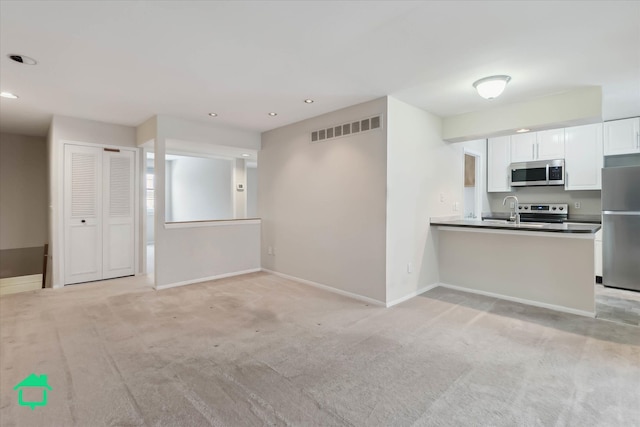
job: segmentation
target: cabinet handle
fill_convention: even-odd
[[[638,147],[640,150],[640,131],[638,132],[636,132],[637,145],[637,149]]]
[[[536,160],[535,159],[535,145],[532,145],[532,159]]]

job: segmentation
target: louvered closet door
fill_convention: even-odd
[[[113,152],[104,150],[103,155],[103,245],[102,249],[103,259],[103,278],[105,279],[130,275],[134,275],[134,155],[132,151]]]
[[[65,285],[102,279],[102,200],[101,196],[102,176],[102,149],[97,148],[69,145],[65,145],[64,206],[65,238]]]

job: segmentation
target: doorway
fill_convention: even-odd
[[[481,158],[481,154],[465,148],[463,160],[464,180],[463,195],[464,219],[476,219],[481,218],[482,200],[481,189],[482,191]]]

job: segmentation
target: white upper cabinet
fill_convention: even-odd
[[[564,156],[564,150],[565,138],[564,129],[553,129],[544,131],[519,134],[511,136],[511,158],[512,162],[524,162],[538,160],[545,160],[562,159]]]
[[[511,162],[511,136],[489,138],[487,142],[487,172],[487,192],[507,192],[511,190],[509,182],[509,166]]]
[[[536,133],[537,138],[536,157],[537,160],[551,160],[564,158],[565,148],[565,129],[554,129],[550,130],[540,131]]]
[[[564,145],[565,149],[564,155],[565,161],[565,190],[601,190],[601,170],[603,166],[603,126],[601,122],[596,124],[566,128],[565,133],[566,140]]]
[[[511,162],[523,162],[535,160],[536,142],[536,133],[523,133],[519,134],[511,135],[510,150],[511,148]]]
[[[614,155],[636,153],[640,153],[640,117],[627,119],[604,122],[604,155]]]

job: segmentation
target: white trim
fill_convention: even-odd
[[[155,288],[157,290],[161,290],[176,287],[188,285],[210,281],[225,278],[258,272],[262,271],[259,267],[255,269],[252,269],[235,272],[227,273],[222,274],[213,276],[172,283],[164,285],[156,285]]]
[[[435,283],[418,289],[417,290],[397,299],[386,303],[386,307],[391,307],[408,300],[413,298],[423,293],[433,289],[439,286],[439,283]]]
[[[435,224],[431,224],[441,230],[446,231],[465,232],[499,234],[505,234],[518,236],[546,237],[595,240],[595,231],[591,232],[586,232],[576,233],[557,231],[547,231],[540,229],[540,231],[530,231],[522,228],[514,229],[499,229],[486,227],[460,226],[451,226]]]
[[[233,220],[216,220],[206,221],[190,222],[186,222],[164,223],[164,228],[167,229],[190,228],[203,227],[229,226],[234,225],[257,225],[261,224],[261,219],[235,219]]]
[[[596,318],[595,307],[593,312],[574,309],[567,307],[530,300],[498,294],[496,293],[479,290],[439,282],[438,286],[455,290],[465,292],[491,297],[532,306],[544,308],[556,311],[568,313],[592,318]]]
[[[299,283],[328,291],[337,294],[361,301],[365,302],[379,306],[386,307],[386,304],[384,302],[360,295],[346,291],[326,285],[285,274],[274,271],[268,269],[262,268],[262,271],[287,279],[295,281]]]

